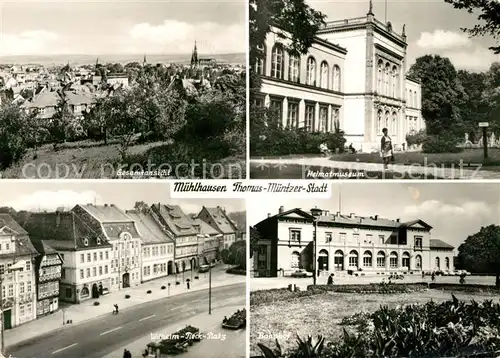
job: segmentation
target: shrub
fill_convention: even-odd
[[[176,281],[176,285],[180,285],[180,282],[178,281]]]
[[[99,306],[100,304],[100,302],[98,301],[94,301],[93,305],[95,306]]]
[[[428,136],[423,143],[422,149],[424,153],[458,153],[463,151],[463,148],[458,146],[459,140],[451,136]]]
[[[161,286],[161,289],[164,290],[166,289],[166,286]]]
[[[194,279],[199,279],[199,276],[194,276]]]
[[[427,137],[426,131],[424,130],[417,131],[415,130],[411,130],[406,136],[406,140],[408,147],[417,146],[422,145],[425,141]]]
[[[377,283],[357,285],[311,285],[307,287],[307,290],[316,293],[331,292],[346,293],[369,294],[378,293],[382,294],[405,293],[419,292],[427,289],[428,287],[427,283],[404,284],[394,283],[386,283]]]
[[[125,294],[125,299],[129,299],[131,297],[128,293],[126,296]]]
[[[149,290],[148,289],[147,294],[151,294],[152,292],[153,291]]]

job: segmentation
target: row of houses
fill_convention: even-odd
[[[219,259],[221,251],[230,247],[235,241],[245,239],[245,234],[229,216],[222,207],[210,208],[203,207],[197,215],[186,215],[179,206],[160,203],[127,212],[114,205],[77,205],[70,210],[60,209],[54,212],[14,212],[0,215],[0,279],[2,287],[0,301],[3,309],[6,330],[58,310],[60,300],[72,303],[77,303],[152,280],[194,269]]]
[[[297,208],[287,210],[282,206],[276,215],[268,214],[268,218],[256,224],[252,230],[256,230],[258,241],[253,257],[253,274],[257,277],[276,277],[282,275],[289,275],[301,269],[311,272],[317,271],[316,276],[341,275],[361,271],[366,275],[396,272],[410,272],[417,273],[435,271],[454,271],[454,247],[439,239],[432,238],[430,225],[420,219],[404,222],[398,219],[392,220],[376,216],[368,217],[358,216],[352,213],[346,215],[339,212],[333,213],[317,208],[307,211]]]

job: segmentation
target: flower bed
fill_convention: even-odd
[[[279,289],[264,290],[254,291],[250,292],[250,301],[251,305],[257,305],[269,303],[279,301],[285,301],[294,298],[304,297],[309,296],[316,294],[323,293],[318,291],[300,291],[292,292],[286,288]]]
[[[429,283],[429,288],[441,290],[448,290],[458,292],[467,292],[474,293],[483,292],[500,293],[500,289],[495,286],[488,285],[474,284],[466,284],[444,283]]]
[[[351,285],[308,285],[307,290],[317,293],[328,292],[348,293],[369,294],[378,293],[383,294],[404,293],[419,292],[428,289],[428,284],[426,283],[402,284],[404,283],[371,283],[373,284],[359,285],[355,284]]]

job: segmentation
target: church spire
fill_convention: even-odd
[[[191,59],[191,67],[195,67],[198,66],[198,60],[197,45],[196,41],[195,41]]]

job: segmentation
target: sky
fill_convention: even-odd
[[[91,181],[77,183],[41,182],[0,181],[0,206],[8,206],[18,210],[53,211],[60,207],[64,207],[69,210],[77,204],[87,204],[92,203],[97,205],[114,204],[122,210],[132,210],[136,201],[142,201],[151,204],[160,202],[164,204],[179,205],[186,214],[199,212],[203,206],[212,207],[220,206],[225,207],[227,212],[245,211],[245,204],[243,200],[233,199],[171,199],[170,194],[170,185],[166,183],[95,182]]]
[[[275,201],[252,201],[247,203],[247,221],[250,225],[254,225],[267,217],[267,213],[277,214],[281,205],[287,210],[295,208],[301,208],[307,211],[315,207],[335,213],[339,210],[339,196],[341,200],[341,212],[347,215],[351,213],[361,216],[377,216],[393,220],[399,218],[403,221],[421,219],[433,227],[430,237],[440,239],[452,245],[456,248],[469,236],[479,231],[481,227],[493,224],[500,224],[500,184],[442,183],[360,183],[334,183],[332,187],[332,195],[330,199]]]
[[[206,0],[174,1],[170,0],[140,1],[117,0],[57,1],[37,0],[33,1],[18,0],[10,2],[4,1],[0,15],[0,56],[82,54],[190,54],[197,40],[199,54],[209,55],[246,52],[246,6],[244,0]]]
[[[487,70],[492,62],[500,61],[500,56],[495,54],[487,48],[495,44],[494,40],[489,37],[482,38],[480,37],[470,38],[459,29],[463,27],[469,28],[479,23],[477,19],[477,14],[469,14],[463,10],[457,10],[443,0],[387,0],[387,20],[391,22],[394,30],[400,32],[406,23],[408,70],[417,57],[427,54],[438,54],[449,58],[457,69],[466,69],[472,71],[480,71]],[[369,5],[369,0],[307,0],[308,5],[326,14],[329,20],[335,20],[365,16],[368,11]],[[376,19],[385,22],[385,0],[373,0],[373,12]]]

